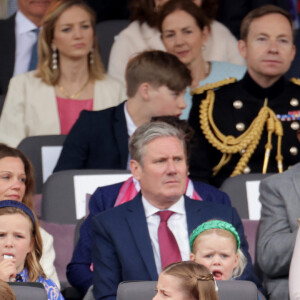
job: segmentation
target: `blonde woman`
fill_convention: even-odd
[[[0,141],[16,147],[22,139],[28,136],[51,134],[67,134],[77,119],[82,110],[99,110],[114,106],[125,100],[125,89],[119,82],[104,74],[98,50],[95,28],[95,17],[93,12],[82,0],[58,0],[52,2],[47,11],[42,24],[42,29],[40,33],[38,49],[39,62],[37,70],[17,76],[11,80],[0,120]]]

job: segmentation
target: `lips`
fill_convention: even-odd
[[[220,271],[217,270],[212,272],[215,279],[216,280],[222,280],[223,273]]]
[[[12,200],[19,201],[20,199],[20,195],[14,194],[10,195],[7,195],[5,200]]]

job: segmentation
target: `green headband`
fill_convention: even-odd
[[[205,222],[198,226],[192,233],[190,237],[190,247],[192,252],[193,250],[193,244],[197,236],[201,233],[207,230],[212,229],[223,229],[228,231],[233,234],[236,240],[237,244],[237,249],[241,248],[240,247],[240,239],[239,235],[237,231],[233,225],[227,222],[219,220],[213,220],[211,221]]]

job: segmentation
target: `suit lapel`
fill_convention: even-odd
[[[128,207],[127,214],[126,218],[134,239],[137,248],[139,253],[143,260],[146,268],[152,280],[157,280],[158,276],[156,267],[149,233],[147,224],[144,210],[141,199],[141,194],[139,193],[133,200],[128,203]]]
[[[189,236],[190,236],[193,230],[204,221],[203,217],[206,216],[200,212],[203,210],[202,204],[204,204],[202,202],[193,200],[185,196],[184,195],[185,200],[186,218],[187,219],[188,231]]]
[[[117,146],[119,150],[121,163],[121,167],[125,169],[126,169],[127,165],[128,157],[128,136],[126,118],[125,120],[124,106],[125,102],[122,103],[116,107],[113,126],[115,135],[117,142]]]

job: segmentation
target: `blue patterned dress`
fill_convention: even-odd
[[[60,291],[53,281],[50,279],[45,279],[44,277],[40,276],[37,280],[36,282],[39,282],[43,284],[48,296],[48,300],[64,300],[64,298],[60,292]],[[28,275],[27,270],[25,267],[24,269],[21,273],[17,274],[16,279],[17,282],[28,282]]]

